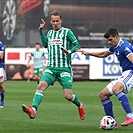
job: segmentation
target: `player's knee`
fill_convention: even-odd
[[[102,92],[100,92],[99,95],[100,99],[103,100],[107,99],[107,96]]]
[[[38,76],[36,74],[34,78],[37,80],[38,78]]]
[[[4,86],[0,85],[0,89],[2,89],[2,87]]]
[[[102,93],[100,91],[99,96],[101,100],[102,97]]]
[[[48,86],[49,85],[45,82],[43,81],[39,81],[41,82],[39,83],[37,89],[40,90],[44,91]]]
[[[68,101],[72,101],[72,94],[68,93],[67,94],[66,92],[65,97]]]
[[[120,92],[124,91],[124,85],[120,82],[116,83],[115,85],[112,89],[115,95],[119,93]]]
[[[115,88],[113,88],[113,91],[115,95],[118,94],[118,93],[123,91],[123,89]]]
[[[3,83],[0,83],[0,90],[2,90],[4,88]]]

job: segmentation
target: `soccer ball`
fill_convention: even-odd
[[[115,119],[110,116],[105,116],[101,119],[100,124],[100,128],[107,130],[109,130],[113,129],[116,124],[116,123]]]

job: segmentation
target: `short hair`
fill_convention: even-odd
[[[104,36],[106,39],[110,37],[110,36],[115,37],[116,35],[119,36],[119,34],[117,30],[118,29],[112,28],[108,28],[104,35]]]
[[[50,14],[50,19],[52,15],[56,16],[60,16],[61,20],[62,19],[62,15],[60,11],[56,10],[53,10]]]
[[[35,45],[39,45],[41,44],[37,42]]]

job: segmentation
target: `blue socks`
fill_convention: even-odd
[[[116,96],[120,102],[122,106],[126,113],[127,114],[132,113],[132,110],[128,101],[128,99],[126,95],[124,94],[126,93],[120,92],[116,95]]]
[[[4,106],[4,99],[5,91],[0,91],[1,98],[1,102],[0,105],[3,106]]]
[[[132,110],[128,101],[128,99],[125,93],[121,92],[119,92],[116,96],[117,98],[120,102],[128,117],[128,114],[132,114]],[[113,109],[112,111],[113,106],[112,101],[110,99],[106,99],[106,100],[101,101],[104,108],[104,110],[106,114],[107,115],[112,116],[114,119]]]
[[[106,114],[106,115],[110,116],[114,118],[113,109],[112,111],[113,106],[112,101],[110,99],[106,99],[106,100],[101,101],[104,108],[104,110]]]

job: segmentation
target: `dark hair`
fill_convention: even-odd
[[[41,44],[37,42],[35,45],[39,45]]]
[[[53,10],[50,14],[50,19],[52,15],[56,16],[60,16],[61,20],[62,19],[62,15],[60,11],[56,10]]]
[[[119,36],[117,29],[113,28],[108,28],[104,35],[104,36],[106,39],[110,37],[110,36],[115,37],[116,35]]]

